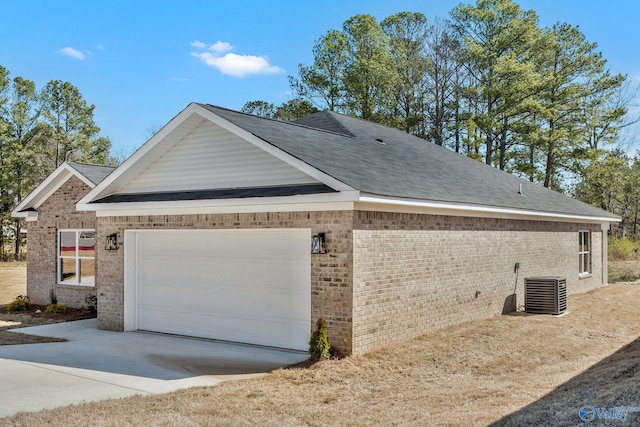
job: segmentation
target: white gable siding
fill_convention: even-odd
[[[166,191],[178,191],[268,186],[319,183],[315,179],[267,153],[259,148],[228,131],[210,122],[204,122],[126,185],[117,193],[144,193]]]

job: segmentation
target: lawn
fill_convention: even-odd
[[[640,323],[638,317],[639,285],[610,285],[589,292],[568,297],[568,314],[560,316],[518,314],[497,317],[438,330],[404,343],[379,349],[366,355],[322,362],[307,368],[280,369],[262,378],[223,383],[217,387],[188,389],[169,394],[89,403],[0,419],[0,425],[99,426],[193,425],[260,426],[411,425],[421,426],[548,425],[585,425],[578,417],[578,408],[588,404],[597,407],[640,406],[640,393],[637,385],[640,378]],[[639,425],[639,414],[629,414],[629,425]]]
[[[0,304],[6,304],[12,301],[16,296],[26,294],[26,262],[0,262]]]

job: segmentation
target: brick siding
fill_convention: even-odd
[[[27,221],[28,250],[27,255],[27,293],[32,303],[46,305],[50,303],[50,290],[54,289],[58,299],[58,303],[63,303],[68,306],[77,308],[85,306],[85,296],[95,293],[95,287],[64,285],[57,285],[57,232],[61,229],[95,229],[95,216],[93,212],[76,212],[75,205],[90,189],[87,185],[73,175],[38,208],[38,221]]]
[[[54,284],[60,301],[71,306],[84,306],[84,297],[94,289],[56,285],[56,242],[58,229],[97,228],[96,242],[103,242],[108,234],[117,233],[120,247],[118,251],[106,251],[97,244],[98,323],[101,329],[124,330],[124,231],[141,229],[205,229],[310,228],[312,234],[326,231],[328,253],[311,255],[311,329],[320,315],[328,320],[330,340],[333,346],[344,354],[361,354],[378,347],[418,336],[431,329],[498,315],[512,307],[514,290],[517,304],[523,304],[524,278],[536,275],[555,275],[567,277],[568,293],[582,292],[602,284],[602,232],[599,225],[475,218],[355,211],[303,212],[99,217],[96,222],[92,212],[75,212],[75,203],[90,189],[74,176],[39,208],[38,222],[28,222],[29,243],[28,260],[28,293],[33,302],[45,304],[49,302],[49,291]],[[578,230],[592,230],[592,276],[578,279]],[[516,276],[514,269],[516,261],[521,267]]]
[[[359,211],[355,213],[354,227],[353,286],[354,300],[353,353],[363,353],[382,345],[389,344],[421,335],[428,330],[498,315],[508,308],[513,300],[509,298],[515,291],[517,304],[524,304],[524,277],[547,275],[567,277],[567,293],[581,292],[602,285],[602,232],[599,225],[421,215]],[[578,279],[578,230],[592,230],[592,276]],[[521,267],[517,274],[514,270],[517,261]]]
[[[311,228],[311,234],[325,231],[329,251],[325,254],[311,254],[311,321],[310,330],[320,316],[324,317],[329,325],[329,334],[332,345],[345,354],[351,354],[352,330],[352,240],[353,211],[331,211],[324,212],[251,213],[241,214],[197,215],[128,216],[116,217],[98,217],[97,240],[102,242],[108,234],[117,233],[120,249],[116,251],[102,251],[98,260],[98,270],[100,274],[97,279],[99,312],[98,321],[100,329],[123,330],[124,326],[124,247],[127,243],[124,239],[124,230],[161,229],[240,229],[263,228]],[[312,244],[310,235],[309,249]]]

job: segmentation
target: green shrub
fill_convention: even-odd
[[[52,305],[57,305],[58,300],[57,299],[57,295],[54,288],[52,287],[50,290],[50,300]]]
[[[85,298],[85,303],[90,312],[94,314],[97,313],[97,296],[95,295],[87,295]]]
[[[320,317],[316,323],[316,327],[311,336],[309,343],[309,351],[311,358],[314,362],[325,360],[329,358],[329,354],[330,344],[327,329],[328,325],[325,319]]]
[[[44,313],[55,314],[62,314],[66,313],[67,309],[66,305],[64,304],[52,304],[48,305],[44,312]]]
[[[608,245],[609,259],[613,261],[623,261],[639,259],[640,254],[640,241],[635,240],[627,237],[621,238],[612,237],[610,236],[608,240]]]
[[[24,311],[28,309],[28,304],[29,300],[28,296],[24,295],[20,295],[7,305],[7,310],[10,311]]]

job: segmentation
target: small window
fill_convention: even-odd
[[[579,275],[587,275],[591,273],[591,233],[588,231],[579,231]]]
[[[71,285],[94,286],[95,282],[95,230],[61,230],[58,236],[58,284]]]

